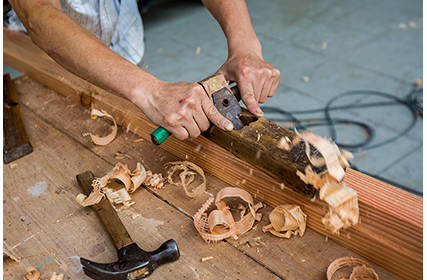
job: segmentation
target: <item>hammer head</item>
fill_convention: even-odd
[[[105,264],[93,262],[83,258],[80,259],[85,274],[92,279],[113,280],[136,280],[145,278],[152,274],[155,268],[160,265],[165,263],[172,262],[178,259],[180,255],[176,242],[172,239],[170,239],[162,244],[157,250],[151,252],[143,251],[135,242],[118,250],[118,256],[119,260],[117,262]]]

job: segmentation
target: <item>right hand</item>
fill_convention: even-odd
[[[161,126],[172,133],[178,139],[182,140],[199,136],[201,132],[206,131],[210,125],[209,120],[215,125],[220,128],[230,132],[233,128],[233,124],[219,113],[207,95],[202,86],[196,83],[183,82],[171,83],[158,80],[150,85],[150,91],[141,93],[132,100],[154,124]]]

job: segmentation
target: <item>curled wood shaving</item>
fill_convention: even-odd
[[[307,218],[299,206],[295,205],[285,204],[287,205],[281,205],[277,207],[271,212],[269,216],[271,223],[263,228],[263,232],[269,231],[271,233],[276,236],[284,238],[289,238],[293,235],[298,235],[303,236],[306,228],[306,222]]]
[[[108,174],[101,178],[95,178],[92,183],[93,190],[87,198],[84,194],[80,194],[76,197],[76,201],[83,206],[90,206],[98,203],[105,195],[117,211],[129,208],[133,203],[129,194],[133,192],[142,184],[153,186],[163,186],[163,182],[161,174],[154,174],[150,171],[146,171],[144,167],[139,163],[137,163],[137,167],[135,171],[131,173],[127,166],[120,163],[117,163],[115,167]],[[124,184],[124,187],[117,190],[111,187],[109,183],[111,179],[116,179]],[[115,206],[121,204],[123,205],[119,208]]]
[[[143,165],[138,162],[137,165],[136,169],[133,171],[131,175],[132,175],[131,182],[132,180],[133,186],[128,190],[131,194],[132,193],[147,179],[147,172],[143,166]]]
[[[342,155],[337,145],[330,139],[325,138],[308,131],[302,132],[297,134],[306,144],[306,153],[311,162],[315,166],[321,166],[326,164],[327,169],[329,174],[335,178],[339,182],[343,180],[345,175],[345,170],[341,164],[342,160]],[[323,157],[323,159],[318,158],[311,155],[310,151],[310,147],[309,143],[316,147]],[[350,156],[350,153],[346,152],[344,156]],[[347,162],[346,158],[343,162]]]
[[[114,191],[109,188],[104,188],[107,198],[111,203],[117,212],[128,208],[136,202],[132,201],[130,196],[127,191],[123,188],[120,189],[116,191]],[[119,208],[115,205],[120,205],[121,203],[123,205]]]
[[[199,233],[206,242],[217,241],[230,237],[238,240],[238,235],[243,234],[252,228],[252,227],[256,219],[258,222],[261,218],[261,214],[255,212],[264,205],[261,203],[254,205],[252,196],[244,190],[237,188],[229,187],[221,190],[217,195],[215,203],[217,210],[213,210],[207,217],[206,211],[210,206],[214,200],[214,196],[211,194],[206,192],[210,197],[201,207],[194,217],[194,225]],[[241,219],[236,222],[223,199],[229,197],[238,197],[245,201],[248,205],[249,211],[246,211],[247,208],[242,209]]]
[[[113,141],[115,139],[117,132],[117,125],[115,119],[110,115],[104,111],[105,110],[100,111],[96,109],[92,109],[91,114],[92,119],[96,119],[98,116],[101,117],[106,117],[112,120],[114,124],[112,128],[112,132],[106,136],[102,137],[100,137],[91,133],[87,133],[83,136],[90,135],[91,139],[94,144],[99,145],[106,145]]]
[[[188,161],[180,161],[176,162],[170,162],[165,165],[172,165],[171,169],[168,173],[167,181],[171,184],[179,187],[182,186],[185,192],[189,197],[193,198],[199,195],[204,192],[205,192],[206,188],[206,179],[203,171],[200,167],[193,163]],[[203,183],[202,183],[191,191],[186,188],[194,181],[194,175],[197,173],[190,171],[192,170],[196,171],[203,179]],[[181,174],[180,172],[179,176],[182,182],[178,183],[173,181],[172,176],[177,170],[181,170]]]
[[[283,146],[284,141],[290,146],[300,140],[305,141],[306,153],[312,165],[318,167],[326,165],[327,171],[319,174],[313,171],[310,165],[307,166],[304,172],[297,171],[297,174],[305,184],[310,184],[319,190],[319,198],[329,203],[329,211],[322,220],[325,227],[334,233],[339,234],[340,229],[344,229],[357,224],[359,217],[359,212],[357,194],[354,190],[338,183],[344,179],[345,173],[345,167],[349,166],[348,161],[353,158],[352,154],[346,151],[340,151],[336,144],[332,141],[308,131],[298,133],[291,143],[286,139],[279,143]],[[314,146],[321,155],[317,155],[310,151],[310,144]]]
[[[327,272],[327,280],[331,280],[336,271],[343,267],[348,266],[355,266],[349,278],[339,278],[345,280],[357,280],[361,279],[366,280],[379,280],[378,276],[375,272],[371,265],[361,260],[350,257],[343,257],[336,260],[329,265]]]
[[[346,186],[335,181],[335,179],[327,174],[322,176],[313,171],[310,166],[306,166],[305,175],[300,172],[297,173],[304,182],[312,185],[320,189],[319,194],[320,199],[321,199],[328,203],[329,207],[329,211],[322,220],[325,227],[333,233],[338,234],[340,230],[350,227],[358,223],[359,215],[359,211],[357,195],[356,191]]]
[[[30,280],[38,280],[40,276],[40,274],[36,268],[32,267],[28,267],[26,270],[27,274],[28,273],[25,277],[25,279]]]

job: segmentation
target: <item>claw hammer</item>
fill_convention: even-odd
[[[92,206],[101,221],[109,234],[116,248],[119,260],[112,263],[98,263],[82,258],[80,258],[84,273],[90,278],[98,280],[136,280],[145,278],[152,274],[155,268],[162,264],[175,261],[180,257],[179,249],[175,241],[171,239],[165,242],[156,250],[149,252],[142,250],[137,244],[133,242],[129,234],[117,214],[116,211],[107,199],[103,199],[97,204]],[[76,176],[79,185],[85,195],[89,195],[92,189],[92,182],[94,177],[91,171],[87,171]]]

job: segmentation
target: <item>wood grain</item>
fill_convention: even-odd
[[[286,188],[276,181],[202,137],[186,141],[179,141],[171,136],[161,147],[181,158],[192,161],[214,176],[233,186],[240,187],[246,190],[256,198],[274,207],[286,203],[298,204],[309,217],[308,226],[358,253],[372,261],[407,279],[419,279],[422,275],[422,199],[352,170],[348,170],[345,182],[355,189],[359,195],[361,224],[344,232],[339,236],[326,232],[320,220],[327,211],[327,205],[319,201],[312,203],[294,192]],[[80,102],[82,95],[90,95],[93,107],[105,110],[114,116],[118,124],[148,140],[150,139],[149,133],[156,128],[132,103],[120,97],[100,89],[67,72],[43,54],[29,39],[8,30],[4,30],[4,62],[73,100]],[[41,57],[34,61],[31,57]]]
[[[173,229],[187,240],[177,242],[181,249],[182,243],[200,254],[189,256],[192,266],[197,272],[184,270],[185,275],[191,279],[196,279],[200,269],[205,279],[210,279],[239,278],[246,267],[256,265],[255,269],[244,275],[250,279],[261,279],[256,275],[262,275],[259,269],[264,268],[275,277],[282,279],[309,279],[326,280],[326,271],[329,264],[338,257],[349,256],[370,262],[381,279],[399,280],[403,279],[341,245],[309,228],[303,237],[295,236],[289,240],[278,238],[262,232],[262,228],[269,223],[268,215],[273,209],[268,205],[260,210],[263,215],[262,220],[251,230],[235,240],[206,244],[195,229],[191,218],[209,196],[203,195],[189,200],[182,188],[166,184],[165,189],[138,189],[132,196],[136,202],[129,211],[123,211],[118,214],[133,239],[142,248],[152,250],[169,236],[159,236],[154,239],[143,231],[148,230],[151,235],[159,230],[169,230],[163,226],[175,223]],[[99,133],[107,133],[111,123],[105,119],[91,119],[89,110],[24,76],[15,81],[19,96],[24,105],[24,117],[30,116],[30,135],[46,135],[41,139],[43,146],[36,142],[47,155],[56,155],[48,158],[52,165],[44,161],[28,170],[34,170],[47,164],[46,172],[55,174],[58,169],[67,168],[60,173],[73,183],[73,176],[82,172],[87,168],[94,168],[96,177],[104,175],[119,161],[133,169],[139,161],[147,168],[166,177],[169,169],[165,163],[181,159],[148,141],[142,140],[138,135],[121,128],[115,140],[105,147],[96,146],[83,134],[100,128]],[[60,261],[71,264],[68,270],[75,271],[76,251],[82,256],[95,260],[109,262],[114,261],[115,250],[103,228],[92,211],[84,207],[87,215],[83,217],[77,210],[60,221],[58,227],[43,229],[39,235],[23,238],[32,240],[42,234],[49,251],[60,255]],[[233,267],[221,265],[220,270],[224,272],[213,275],[202,266],[198,266],[201,258],[211,256],[215,258],[207,263],[213,265],[229,262]],[[207,190],[214,194],[229,185],[206,172]],[[28,256],[27,251],[34,254],[34,250],[26,247],[25,242],[16,247],[19,253],[25,253],[26,258],[25,263],[38,263],[46,252]],[[154,277],[160,278],[168,276],[173,279],[175,268],[169,273],[169,268]],[[144,219],[132,219],[127,215],[139,211]],[[43,204],[44,216],[52,210],[50,204]],[[13,172],[27,170],[27,166],[19,164]],[[75,197],[69,196],[68,204],[80,207],[74,201]],[[80,191],[75,181],[75,188],[67,188],[77,195]],[[9,263],[6,267],[11,271],[18,271]],[[20,196],[25,187],[18,192],[8,194]],[[45,130],[43,123],[48,124],[53,130]],[[179,213],[176,219],[175,212],[170,212],[170,206]],[[19,220],[10,220],[16,226],[20,225]],[[223,260],[219,260],[225,254],[232,254]],[[231,246],[236,252],[224,250]],[[349,273],[343,270],[342,275],[348,277]],[[62,214],[61,207],[57,207],[57,213]],[[244,255],[243,261],[239,260],[239,255]],[[80,233],[79,222],[84,230]],[[7,201],[8,206],[12,201],[9,197]],[[108,251],[99,253],[104,247]],[[26,205],[27,200],[18,205]],[[66,200],[55,204],[62,205]],[[62,153],[64,157],[55,157]],[[87,243],[78,243],[87,239]],[[29,183],[34,176],[29,176]],[[179,216],[186,216],[183,221]],[[92,219],[93,225],[87,224]],[[88,233],[93,236],[88,239]],[[46,269],[53,269],[50,265]],[[64,189],[61,194],[66,194]]]

